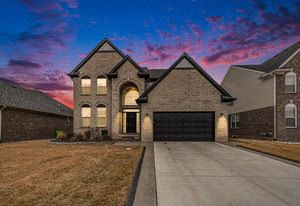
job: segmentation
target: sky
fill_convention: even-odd
[[[145,66],[152,69],[167,68],[185,51],[196,60],[217,82],[221,82],[231,64],[257,64],[261,63],[287,47],[300,40],[300,2],[296,0],[227,0],[138,0],[124,1],[112,0],[108,1],[96,0],[13,0],[7,1],[1,0],[0,15],[0,80],[17,83],[27,88],[39,90],[72,108],[73,104],[72,91],[73,87],[71,79],[67,75],[103,38],[107,37],[126,54],[130,55],[141,66]]]

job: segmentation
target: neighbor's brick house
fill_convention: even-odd
[[[41,92],[23,88],[14,84],[0,81],[0,141],[3,142],[25,140],[40,139],[51,138],[55,137],[56,130],[62,130],[66,132],[71,132],[73,127],[72,116],[72,110]]]
[[[257,138],[264,138],[265,135],[281,141],[300,141],[300,90],[300,42],[297,42],[278,54],[259,65],[235,65],[231,66],[221,85],[228,91],[238,99],[230,109],[230,135],[235,136]]]
[[[94,128],[107,131],[115,140],[130,137],[146,142],[165,140],[196,140],[210,141],[214,140],[222,142],[227,141],[228,136],[227,117],[229,105],[234,99],[217,83],[188,55],[184,54],[168,69],[152,70],[139,66],[133,59],[125,55],[114,45],[108,39],[104,39],[87,55],[85,59],[68,74],[74,82],[74,132],[81,133]]]

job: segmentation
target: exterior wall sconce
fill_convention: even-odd
[[[224,114],[222,113],[220,113],[220,117],[224,117]]]

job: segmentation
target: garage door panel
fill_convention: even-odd
[[[157,141],[214,141],[214,112],[154,112],[154,140]]]

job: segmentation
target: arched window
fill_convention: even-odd
[[[106,127],[107,111],[105,106],[103,105],[98,105],[97,108],[97,127]]]
[[[139,96],[139,93],[136,87],[132,86],[130,86],[126,87],[123,91],[122,98],[122,105],[137,105],[136,100]]]
[[[97,78],[97,94],[107,94],[107,81],[105,77],[103,76],[101,76]]]
[[[286,72],[285,79],[285,92],[288,93],[296,93],[297,78],[296,73],[292,72],[288,72],[287,74]]]
[[[91,107],[88,105],[86,104],[82,106],[81,109],[81,123],[82,127],[90,127],[91,125]]]
[[[286,128],[297,128],[297,108],[295,104],[290,103],[285,106],[285,114]]]
[[[84,95],[90,95],[91,93],[91,78],[88,76],[83,76],[81,79],[81,94]]]

